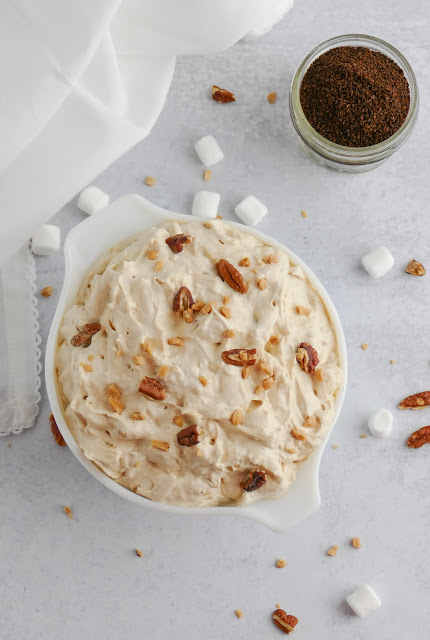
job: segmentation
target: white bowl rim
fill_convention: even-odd
[[[311,515],[321,504],[318,480],[320,463],[324,449],[338,419],[344,400],[347,382],[347,352],[344,334],[338,314],[331,299],[320,281],[310,269],[297,255],[284,245],[266,234],[241,224],[225,220],[226,224],[250,233],[271,245],[287,253],[292,263],[301,266],[306,276],[322,299],[333,324],[337,338],[340,363],[343,373],[343,383],[337,393],[334,420],[324,440],[308,459],[299,465],[296,479],[285,495],[273,500],[261,500],[249,505],[239,505],[197,508],[174,506],[152,501],[125,488],[109,477],[83,455],[67,426],[58,397],[55,372],[55,358],[58,332],[64,312],[74,298],[80,282],[98,256],[110,247],[148,228],[169,221],[207,221],[207,219],[171,212],[155,205],[136,194],[130,194],[112,202],[109,206],[81,222],[70,231],[64,243],[65,269],[64,282],[47,341],[45,361],[45,378],[49,402],[58,427],[71,451],[83,466],[100,482],[109,489],[123,498],[152,510],[183,515],[232,515],[245,517],[258,522],[276,532],[282,532]],[[99,248],[91,253],[94,244]],[[83,248],[89,251],[83,256]]]

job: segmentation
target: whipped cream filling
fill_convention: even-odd
[[[321,299],[299,266],[291,264],[286,253],[269,246],[253,235],[218,221],[171,223],[149,229],[119,245],[100,258],[80,288],[76,303],[66,311],[60,331],[56,364],[66,423],[85,456],[112,478],[129,489],[152,500],[180,506],[210,506],[276,498],[285,493],[295,478],[297,467],[321,443],[334,418],[336,394],[342,381],[335,331]],[[217,274],[216,263],[226,259],[245,278],[247,293],[236,291]],[[297,361],[295,352],[303,341],[315,347],[320,362],[314,375],[305,372]],[[173,300],[180,287],[187,287],[197,305],[190,322],[173,310]],[[226,363],[221,353],[234,349],[256,349],[255,364],[244,367]],[[153,399],[138,389],[142,378],[156,380],[165,391],[164,399]],[[100,329],[83,345],[73,346],[70,341],[89,323],[100,323]],[[185,447],[177,441],[182,428],[196,425],[199,443]],[[165,240],[179,233],[192,238],[179,253],[173,252]],[[255,470],[264,473],[265,483],[252,491],[243,491],[250,474]]]

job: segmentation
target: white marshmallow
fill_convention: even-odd
[[[57,226],[48,224],[46,225],[42,225],[34,234],[32,238],[31,247],[34,254],[45,256],[58,251],[60,247],[60,241],[61,235],[60,230]]]
[[[110,200],[109,195],[104,192],[95,186],[89,186],[80,193],[77,204],[78,208],[82,210],[85,214],[91,215],[99,211],[108,205]]]
[[[375,437],[381,438],[385,437],[389,435],[392,429],[393,420],[393,416],[390,411],[384,408],[380,408],[372,413],[369,418],[368,423],[368,427],[371,434]]]
[[[381,246],[376,247],[367,253],[362,259],[362,264],[370,276],[374,278],[378,278],[386,274],[391,269],[394,264],[394,260],[392,255],[387,248],[381,245]]]
[[[235,207],[235,211],[239,218],[246,224],[253,227],[261,221],[268,211],[267,207],[253,195],[248,195]]]
[[[192,209],[192,214],[196,216],[211,218],[216,218],[219,204],[220,200],[220,194],[213,192],[205,191],[203,190],[195,193]]]
[[[204,165],[208,167],[218,163],[224,158],[224,154],[213,136],[205,136],[196,142],[194,146],[197,153],[201,161]]]
[[[346,598],[347,602],[357,616],[361,617],[365,617],[372,612],[381,606],[381,601],[372,588],[367,585],[362,585]]]

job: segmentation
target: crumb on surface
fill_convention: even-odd
[[[274,104],[277,100],[277,94],[274,90],[267,95],[267,100],[269,103],[270,104]]]
[[[281,609],[281,605],[278,603],[275,604],[276,609]]]
[[[325,553],[328,555],[332,557],[336,556],[336,555],[338,551],[338,545],[334,545]]]
[[[305,210],[301,210],[301,214],[303,218],[307,218],[308,216],[307,212]]]
[[[257,281],[257,285],[260,290],[263,290],[267,288],[267,282],[266,278],[262,277]]]
[[[203,376],[199,376],[199,380],[201,384],[205,387],[207,386],[208,382],[208,380]]]
[[[161,365],[158,371],[158,375],[163,378],[166,377],[169,371],[169,367],[166,365]]]
[[[332,447],[335,451],[336,450],[338,449],[338,444],[333,444]]]
[[[296,308],[296,312],[298,315],[307,316],[307,317],[311,315],[311,310],[301,305],[297,305]]]
[[[236,617],[239,619],[241,619],[243,616],[244,615],[243,610],[237,609],[236,608],[235,613]]]
[[[362,439],[367,438],[367,434],[361,434],[360,437]]]
[[[45,286],[40,292],[43,297],[49,297],[52,295],[53,291],[53,287],[51,286]]]
[[[368,349],[369,345],[367,343],[363,343],[362,345],[361,343],[361,349],[364,351]]]
[[[147,255],[148,259],[151,260],[155,260],[158,258],[158,254],[159,255],[157,250],[150,250]]]
[[[6,446],[8,448],[12,447],[11,446],[11,443],[7,443]]]
[[[206,181],[210,181],[212,176],[212,171],[209,169],[205,169],[203,173],[203,179]]]
[[[154,271],[161,271],[164,267],[164,263],[161,261],[159,261],[155,264]]]
[[[390,361],[391,365],[392,365],[396,364],[396,360],[392,359]]]
[[[140,549],[136,548],[135,549],[135,553],[138,557],[142,557],[143,555],[142,551]]]
[[[145,181],[144,181],[147,186],[153,186],[156,184],[156,180],[154,177],[150,176],[146,177]]]
[[[351,544],[354,548],[359,549],[361,548],[361,541],[359,537],[353,537],[351,541]]]
[[[183,427],[184,423],[184,419],[182,415],[176,415],[173,420],[175,424],[179,427]]]
[[[66,505],[64,508],[64,512],[68,517],[69,519],[73,519],[73,515],[72,511],[70,507]]]
[[[277,560],[276,565],[277,568],[284,568],[287,564],[287,562],[283,559],[281,558]]]

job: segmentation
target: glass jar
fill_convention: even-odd
[[[419,99],[418,87],[414,73],[408,62],[400,52],[388,43],[375,37],[356,34],[335,37],[322,43],[309,53],[298,68],[294,76],[290,91],[290,113],[293,124],[304,148],[309,155],[318,162],[332,169],[344,172],[361,172],[370,170],[382,164],[398,149],[403,145],[410,135],[415,125],[418,113]],[[331,49],[340,46],[349,46],[362,47],[378,51],[394,60],[403,71],[409,84],[410,94],[410,105],[408,114],[403,124],[396,133],[380,143],[371,146],[361,147],[348,147],[334,143],[320,135],[310,124],[304,114],[300,100],[300,89],[303,78],[307,70],[314,60],[322,54]]]

